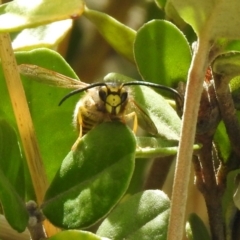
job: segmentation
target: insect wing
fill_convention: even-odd
[[[39,82],[44,83],[50,86],[52,86],[64,88],[77,89],[87,87],[89,84],[80,81],[66,76],[54,71],[34,65],[28,64],[22,64],[18,66],[20,74],[24,76],[28,77],[32,80]]]
[[[147,132],[153,135],[157,135],[158,133],[157,127],[156,127],[154,123],[146,112],[136,101],[133,100],[131,101],[133,105],[132,107],[135,109],[133,109],[137,115],[139,123],[142,129],[146,130]]]

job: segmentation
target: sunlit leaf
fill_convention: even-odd
[[[57,45],[66,35],[72,26],[72,20],[68,19],[66,20],[51,23],[47,25],[40,26],[35,28],[29,28],[25,29],[22,31],[17,33],[13,33],[11,36],[12,40],[12,45],[15,51],[16,50],[27,50],[39,47],[46,47],[51,48]]]
[[[195,31],[195,32],[199,33],[199,32],[205,23],[208,17],[211,13],[213,9],[214,4],[213,0],[194,1],[188,0],[168,0],[166,5],[172,5],[172,7],[176,9],[176,10],[179,14],[186,22],[192,26]]]
[[[240,2],[236,0],[224,1],[202,0],[204,1],[179,0],[168,0],[168,4],[172,4],[182,18],[189,24],[190,24],[198,35],[202,32],[207,32],[208,39],[210,40],[222,38],[235,40],[240,38],[240,34],[238,30],[238,26],[240,25],[239,13],[238,11],[240,7]]]
[[[50,1],[44,0],[34,1],[16,0],[9,3],[4,4],[0,6],[0,32],[6,32],[19,31],[26,28],[35,27],[40,25],[44,25],[52,22],[66,19],[71,18],[75,18],[83,13],[84,2],[80,0],[64,1],[60,0],[54,0]]]
[[[43,205],[43,211],[46,217],[57,226],[68,228],[84,228],[94,223],[107,214],[120,199],[128,188],[134,168],[135,150],[135,138],[128,127],[118,122],[102,123],[96,127],[83,137],[76,151],[69,153],[64,160],[51,185],[47,191],[45,198],[45,202]]]
[[[169,22],[161,20],[153,20],[143,25],[139,30],[138,30],[134,46],[134,53],[137,65],[140,73],[145,80],[170,86],[177,86],[178,81],[186,81],[187,75],[191,60],[191,53],[190,48],[188,44],[184,35],[180,32],[176,26]]]
[[[167,196],[162,192],[158,190],[147,190],[147,191],[138,193],[126,200],[112,211],[108,217],[102,223],[97,231],[97,235],[108,237],[112,239],[126,239],[130,240],[141,239],[151,239],[166,240],[169,212],[170,202]]]

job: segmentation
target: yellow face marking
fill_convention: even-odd
[[[120,96],[115,94],[111,94],[107,96],[106,101],[106,107],[105,105],[107,112],[108,112],[112,114],[116,114],[116,115],[118,114],[120,110],[121,100]]]
[[[119,115],[122,110],[123,106],[125,103],[127,99],[128,95],[126,90],[120,86],[114,87],[116,86],[112,86],[106,85],[108,86],[104,86],[99,89],[99,96],[100,98],[104,103],[105,108],[106,112],[112,115]]]

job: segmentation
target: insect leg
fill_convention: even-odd
[[[125,120],[128,121],[131,119],[133,119],[133,132],[136,133],[138,126],[138,120],[136,112],[134,112],[134,111],[124,116]]]
[[[80,107],[79,109],[77,119],[79,127],[79,135],[77,139],[73,145],[71,149],[72,151],[75,150],[80,141],[81,141],[82,135],[83,129],[82,131],[83,125],[82,112]]]

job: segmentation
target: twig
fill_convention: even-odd
[[[31,240],[35,240],[44,239],[46,238],[46,234],[43,227],[42,223],[44,219],[44,217],[42,213],[39,208],[35,202],[31,200],[32,201],[30,201],[26,203],[26,207],[28,211],[30,217],[28,225],[28,229],[30,233],[31,237]]]

